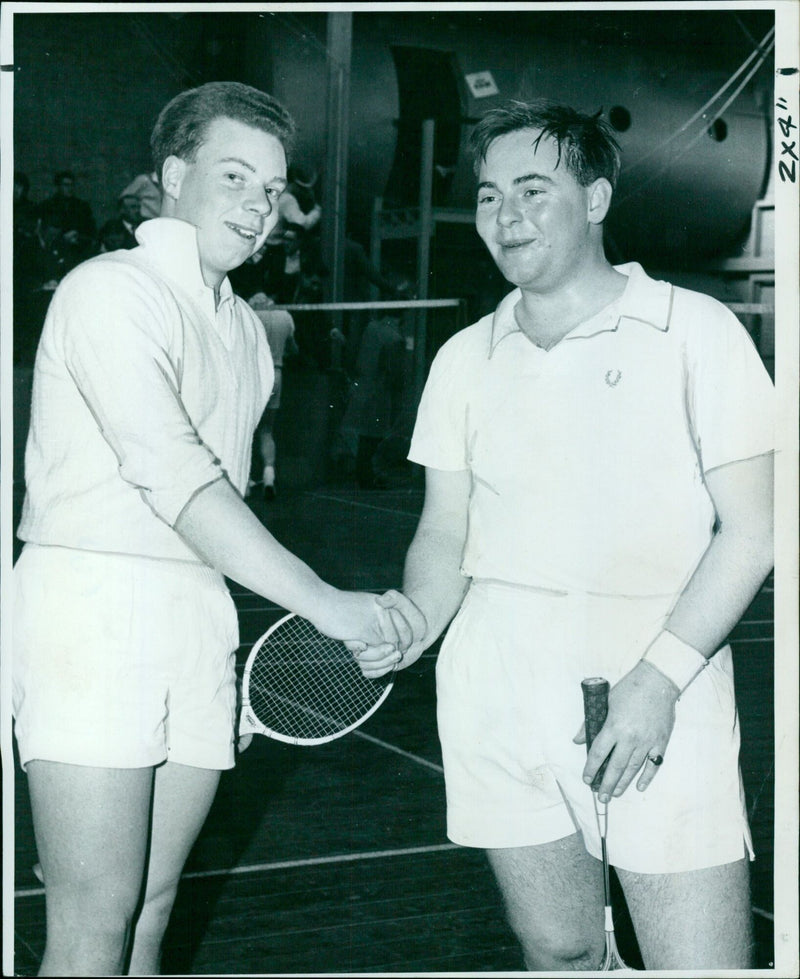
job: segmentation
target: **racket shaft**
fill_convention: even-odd
[[[609,865],[606,840],[605,822],[608,809],[604,807],[603,820],[598,816],[598,824],[600,828],[604,892],[604,904],[605,956],[600,971],[629,970],[619,953],[615,938],[611,900]],[[581,685],[584,703],[586,746],[588,752],[607,719],[610,684],[604,678],[597,677],[584,680]],[[596,774],[591,786],[593,791],[597,792],[608,762],[607,758]]]
[[[608,709],[608,698],[610,686],[607,680],[597,677],[585,679],[581,684],[583,696],[586,744],[587,753],[590,749],[595,738],[602,728],[606,720]],[[607,758],[598,770],[592,782],[591,787],[593,791],[597,791],[600,785],[608,763]]]
[[[258,722],[248,705],[243,705],[240,713],[238,729],[238,736],[250,734],[263,734],[264,730],[263,725]]]

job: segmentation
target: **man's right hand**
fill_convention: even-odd
[[[384,618],[385,634],[390,635],[393,629],[398,637],[398,646],[393,650],[387,649],[386,644],[373,644],[355,641],[346,643],[367,678],[377,678],[397,668],[403,669],[414,664],[426,647],[424,640],[428,630],[426,619],[417,606],[400,591],[391,590],[377,598],[378,605],[388,614],[388,624]]]
[[[413,603],[399,592],[391,591],[380,597],[370,594],[331,589],[312,622],[320,631],[329,636],[345,641],[351,649],[370,650],[371,668],[375,676],[394,668],[400,661],[404,652],[422,639],[427,629],[425,618]]]
[[[585,783],[590,784],[607,757],[608,763],[598,793],[599,800],[604,803],[623,794],[637,774],[641,772],[636,788],[643,792],[659,771],[658,764],[652,764],[651,758],[666,755],[675,719],[675,704],[679,695],[679,689],[654,667],[645,661],[640,661],[610,689],[607,719],[588,752],[583,774]],[[574,738],[575,743],[585,743],[585,726]]]

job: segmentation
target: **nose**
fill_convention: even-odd
[[[264,187],[253,187],[252,191],[248,198],[246,205],[247,209],[256,213],[261,216],[268,216],[272,214],[273,208],[273,202],[269,195]]]
[[[503,197],[497,210],[497,223],[503,226],[511,225],[520,219],[520,208],[515,197],[513,195]]]

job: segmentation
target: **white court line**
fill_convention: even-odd
[[[390,751],[394,752],[432,769],[439,773],[443,774],[443,767],[393,745],[358,730],[351,732],[356,736],[373,743]]]
[[[458,849],[458,844],[448,843],[391,850],[373,851],[303,859],[245,866],[228,869],[191,872],[185,875],[186,878],[202,878],[230,874],[241,874],[339,863],[360,861],[383,858],[405,856]]]
[[[249,873],[306,866],[323,865],[333,863],[410,855],[456,849],[457,844],[448,843],[442,844],[396,850],[386,850],[297,860],[205,871],[192,872],[182,875],[181,879],[209,877]],[[443,775],[443,768],[437,764],[358,730],[354,730],[353,734],[378,746],[401,755],[423,766]],[[15,898],[31,897],[45,894],[44,887],[15,890]]]
[[[457,844],[446,843],[417,847],[346,854],[324,857],[319,857],[240,866],[213,870],[190,872],[182,875],[180,879],[194,879],[233,875],[238,875],[311,866],[316,866],[347,862],[352,862],[393,857],[397,857],[461,849]],[[23,898],[44,895],[45,887],[19,889],[15,891],[14,898]]]
[[[182,880],[239,875],[277,870],[366,860],[414,855],[436,852],[442,852],[463,848],[456,844],[446,843],[419,847],[348,854],[327,857],[320,857],[260,864],[214,870],[189,872],[180,876]],[[45,895],[45,887],[15,889],[14,898],[19,899]],[[774,922],[774,914],[756,906],[751,906],[753,914]]]
[[[352,499],[344,499],[337,497],[311,491],[308,495],[312,497],[346,505],[360,507],[386,513],[403,516],[418,520],[419,516],[419,512],[411,512],[394,508],[378,506]]]

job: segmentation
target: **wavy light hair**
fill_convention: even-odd
[[[293,118],[281,103],[268,94],[245,84],[236,82],[211,82],[183,92],[171,100],[161,111],[153,130],[150,143],[155,171],[160,177],[165,159],[171,155],[193,163],[199,148],[203,143],[210,123],[221,117],[230,118],[275,136],[283,145],[288,159],[293,146],[296,130]]]

